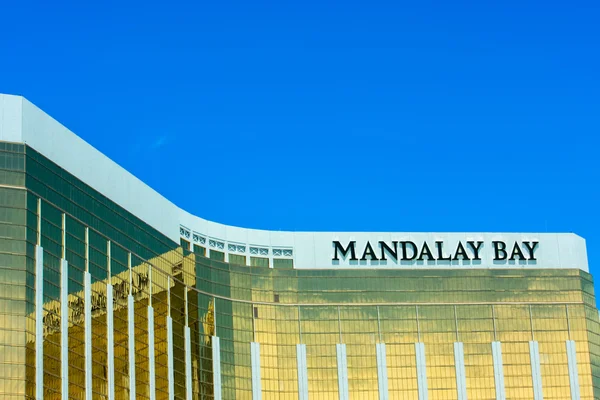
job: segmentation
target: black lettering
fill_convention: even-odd
[[[525,260],[525,257],[522,251],[521,250],[518,242],[515,242],[513,249],[510,256],[509,260],[515,260],[517,256],[518,256],[520,260]]]
[[[476,246],[474,241],[467,241],[473,252],[474,255],[473,260],[478,261],[482,260],[481,259],[479,256],[479,253],[480,249],[484,242],[482,241],[477,241],[477,245]]]
[[[378,260],[378,258],[376,256],[375,252],[372,247],[369,241],[368,241],[365,247],[363,254],[361,258],[362,261],[367,260],[367,255],[369,256],[371,260]]]
[[[463,243],[459,241],[453,260],[458,260],[460,255],[461,258],[462,256],[462,260],[470,260],[470,259],[466,251],[466,250],[462,244]]]
[[[418,258],[418,260],[422,261],[424,258],[422,257],[427,256],[428,258],[428,260],[434,260],[435,262],[435,259],[432,254],[430,249],[426,242],[424,242],[422,247],[421,252]]]
[[[356,256],[355,249],[356,242],[354,241],[349,242],[348,247],[347,245],[346,250],[339,241],[333,241],[333,243],[335,247],[335,251],[333,260],[339,260],[338,254],[338,250],[341,253],[344,258],[347,256],[348,252],[350,252],[350,260],[356,261],[357,260]]]
[[[398,258],[398,251],[397,246],[398,242],[396,241],[392,241],[393,247],[393,249],[387,245],[384,241],[380,241],[379,243],[381,247],[381,255],[380,259],[383,260],[387,260],[386,257],[386,252],[388,252],[396,261]]]
[[[529,253],[529,260],[531,261],[535,261],[536,259],[534,255],[534,253],[539,242],[535,241],[531,242],[525,241],[523,243],[524,245],[527,249]]]
[[[404,242],[400,242],[402,247],[403,254],[402,259],[404,261],[409,261],[414,260],[417,256],[417,247],[415,243],[411,241],[402,241]],[[412,256],[408,257],[407,254],[407,245],[410,245],[412,248],[412,252],[413,252]]]
[[[436,241],[437,252],[438,254],[438,261],[440,260],[445,261],[449,261],[453,258],[451,256],[445,257],[443,255],[443,241]]]
[[[492,243],[494,248],[495,256],[494,255],[494,260],[506,260],[507,256],[508,256],[506,250],[506,245],[504,242],[500,241],[493,241]]]

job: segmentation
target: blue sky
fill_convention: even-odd
[[[21,94],[181,207],[208,219],[241,226],[280,230],[421,231],[544,231],[575,232],[586,238],[592,273],[600,271],[599,197],[600,69],[600,3],[596,2],[486,2],[403,2],[357,1],[331,2],[305,0],[301,2],[222,1],[214,2],[5,2],[0,25],[0,92]]]

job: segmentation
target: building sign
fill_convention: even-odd
[[[358,246],[356,241],[349,241],[345,243],[338,241],[333,241],[334,251],[332,261],[346,260],[351,261],[440,261],[482,261],[482,252],[485,242],[471,240],[459,241],[454,245],[448,245],[442,240],[431,242],[425,241],[418,243],[411,241],[397,241],[379,241],[375,242],[367,241],[363,246]],[[539,241],[518,241],[510,242],[495,240],[489,243],[493,250],[493,261],[536,261],[536,251],[539,245]]]

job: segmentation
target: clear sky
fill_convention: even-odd
[[[239,226],[280,230],[422,231],[494,231],[575,232],[587,239],[591,269],[600,281],[600,145],[600,3],[596,1],[443,1],[437,2],[325,1],[258,1],[58,2],[4,1],[0,13],[0,92],[23,95],[182,208],[207,219]]]

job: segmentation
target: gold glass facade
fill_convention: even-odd
[[[0,397],[4,399],[33,399],[41,392],[44,399],[107,399],[113,391],[115,399],[161,399],[206,399],[254,399],[258,395],[250,343],[260,343],[259,394],[264,399],[299,399],[303,390],[299,382],[298,343],[306,346],[307,395],[313,400],[340,398],[340,365],[336,345],[345,344],[348,394],[351,399],[381,399],[381,385],[375,344],[385,343],[387,384],[385,399],[420,399],[419,371],[425,372],[428,399],[497,399],[498,379],[492,343],[501,344],[504,391],[506,399],[535,399],[534,358],[539,358],[540,385],[544,399],[571,399],[573,387],[566,342],[576,343],[576,377],[581,399],[600,399],[600,328],[591,275],[577,269],[400,269],[326,270],[294,269],[291,260],[273,260],[263,257],[233,257],[225,263],[222,251],[185,242],[175,243],[24,144],[0,143]],[[416,343],[424,343],[425,369],[419,370]],[[464,363],[465,393],[461,393],[458,358]],[[219,371],[215,371],[214,359],[215,337],[219,343]],[[457,358],[455,343],[463,343],[464,356]],[[36,284],[39,271],[43,272],[43,285]],[[109,289],[114,299],[110,318]],[[532,343],[536,343],[540,354],[532,353]],[[219,375],[220,386],[215,388],[215,372]],[[129,295],[134,299],[132,311],[128,306]],[[35,300],[40,293],[44,295],[41,304]],[[60,282],[67,276],[67,288]]]

